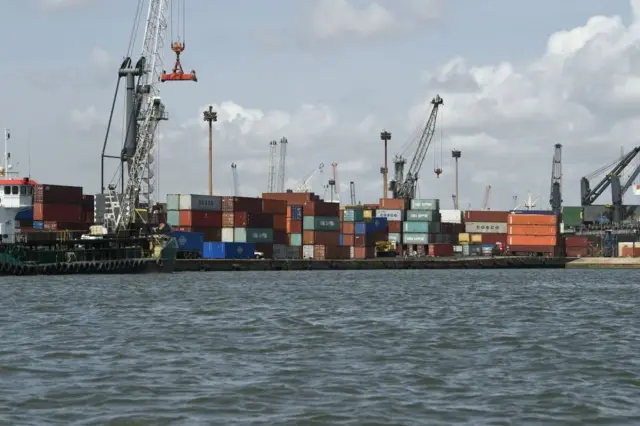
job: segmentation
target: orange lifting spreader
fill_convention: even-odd
[[[172,81],[192,81],[197,82],[196,72],[193,70],[189,73],[185,73],[182,67],[180,60],[180,54],[184,51],[185,47],[184,42],[178,42],[173,43],[171,47],[176,54],[176,61],[173,69],[171,73],[167,74],[164,70],[160,79],[161,82]]]

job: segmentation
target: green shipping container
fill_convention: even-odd
[[[269,228],[246,228],[246,243],[272,243],[274,238],[274,233],[273,229]]]
[[[402,234],[400,233],[389,233],[388,236],[388,241],[392,243],[401,244],[402,244]]]
[[[565,226],[572,227],[581,226],[583,222],[583,207],[580,206],[576,207],[567,206],[562,208],[562,222]]]
[[[439,211],[440,209],[439,199],[412,199],[411,202],[411,210],[432,210]]]
[[[302,246],[302,234],[298,233],[294,233],[289,235],[289,245],[292,246],[299,247],[297,246]]]
[[[168,211],[167,214],[167,223],[172,226],[180,226],[179,219],[179,211]]]
[[[247,241],[247,228],[237,227],[235,228],[234,229],[234,242],[239,242],[246,243]]]
[[[426,233],[404,233],[403,236],[403,243],[413,245],[424,245],[429,244],[429,235]]]
[[[363,221],[364,219],[364,210],[362,209],[345,209],[343,212],[343,221],[348,222],[352,222]]]
[[[440,212],[436,210],[409,210],[406,214],[406,220],[409,221],[435,222],[440,222],[441,218]]]
[[[439,222],[426,222],[408,221],[404,221],[403,224],[403,233],[440,233],[441,227]]]
[[[340,231],[340,224],[339,217],[308,216],[304,216],[303,219],[303,230],[322,231]]]

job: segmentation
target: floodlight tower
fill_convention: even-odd
[[[461,151],[456,149],[452,150],[452,157],[455,161],[455,204],[454,208],[459,211],[459,170],[458,166],[459,164],[459,160],[461,157]]]

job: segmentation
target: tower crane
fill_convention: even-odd
[[[278,176],[277,191],[281,193],[285,192],[285,187],[286,159],[288,140],[283,137],[280,141],[280,146],[278,170]]]
[[[549,201],[551,209],[557,211],[561,210],[562,206],[562,144],[556,144],[554,154],[552,161],[551,188],[550,186],[550,197]]]
[[[268,186],[268,193],[275,193],[276,183],[276,163],[277,141],[273,140],[269,142],[269,163]]]
[[[317,167],[300,182],[292,189],[292,192],[311,192],[311,187],[310,189],[309,183],[314,176],[318,173],[322,173],[324,168],[324,163],[320,163],[318,167]]]
[[[233,181],[234,195],[235,196],[239,196],[239,182],[237,170],[237,165],[233,162],[231,165]]]
[[[438,94],[431,102],[432,109],[426,124],[419,135],[411,140],[409,146],[418,141],[417,147],[405,177],[404,174],[404,167],[406,163],[406,159],[401,155],[396,155],[393,160],[394,164],[394,178],[389,185],[389,189],[392,193],[394,198],[409,201],[415,198],[418,179],[420,170],[432,141],[435,131],[435,126],[439,108],[443,104],[443,100]],[[439,176],[442,172],[441,168],[437,168],[433,171]]]
[[[164,42],[167,25],[166,15],[170,2],[182,7],[183,13],[185,0],[149,0],[141,55],[135,65],[131,59],[139,25],[142,18],[144,0],[139,0],[137,8],[127,56],[121,64],[102,151],[102,190],[106,195],[104,223],[108,231],[114,232],[128,230],[135,218],[136,206],[152,209],[154,192],[154,165],[156,151],[155,136],[159,121],[168,119],[163,102],[160,97],[157,83],[161,81]],[[124,146],[119,156],[107,155],[106,149],[120,83],[123,76],[126,80],[125,112],[126,116]],[[119,170],[110,184],[105,189],[105,162],[107,158],[120,160]],[[127,163],[127,174],[125,179],[124,163]],[[117,193],[120,188],[121,194]]]
[[[640,152],[640,146],[635,148],[617,160],[600,168],[581,179],[581,206],[591,206],[600,197],[609,186],[611,186],[613,211],[613,218],[612,222],[618,223],[623,221],[625,213],[623,203],[623,198],[627,190],[632,187],[633,183],[640,174],[640,164],[632,165],[633,160],[637,157]],[[589,181],[596,176],[606,172],[605,177],[592,189]],[[624,183],[621,182],[621,177],[627,167],[631,167],[632,169]]]

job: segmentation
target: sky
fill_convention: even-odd
[[[241,195],[256,196],[268,189],[269,141],[287,137],[287,187],[293,187],[323,162],[326,168],[309,183],[321,196],[336,162],[342,201],[349,202],[349,181],[355,182],[357,200],[374,204],[382,195],[383,145],[379,138],[382,128],[392,132],[388,156],[404,152],[410,162],[415,146],[403,151],[414,131],[427,123],[431,101],[437,94],[443,98],[435,135],[420,172],[419,197],[440,198],[444,208],[452,208],[456,176],[450,150],[462,150],[459,171],[460,208],[481,208],[486,186],[491,184],[490,209],[511,209],[531,192],[541,208],[548,207],[554,144],[563,144],[563,204],[579,205],[580,179],[638,145],[640,93],[640,0],[539,0],[535,3],[521,0],[268,0],[186,0],[184,26],[171,18],[163,51],[165,69],[172,69],[174,57],[168,46],[173,36],[186,41],[182,61],[186,70],[196,69],[199,81],[162,83],[159,88],[170,118],[160,124],[156,193],[161,202],[167,193],[208,193],[208,134],[202,113],[211,104],[220,118],[214,127],[214,193],[233,195],[231,163],[237,164]],[[13,166],[41,183],[84,186],[86,194],[100,192],[100,156],[121,61],[127,55],[137,2],[130,0],[27,0],[5,4],[2,30],[4,66],[0,67],[0,127],[10,127]],[[122,142],[123,96],[120,92],[107,152],[118,155]],[[142,34],[136,36],[133,59],[141,53]],[[113,179],[116,163],[107,163],[107,183]],[[608,191],[601,199],[602,204],[611,202]],[[625,202],[638,205],[632,193]],[[444,171],[437,179],[434,168]]]

